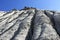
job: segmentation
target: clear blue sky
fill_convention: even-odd
[[[13,8],[20,9],[24,8],[24,6],[35,7],[36,8],[43,9],[56,10],[60,10],[60,0],[0,0],[0,10],[5,10],[5,11],[13,9]]]

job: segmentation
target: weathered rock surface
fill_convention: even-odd
[[[60,12],[51,11],[47,10],[40,10],[33,8],[29,8],[27,9],[26,7],[25,9],[19,10],[15,10],[7,12],[0,11],[0,40],[60,40]]]

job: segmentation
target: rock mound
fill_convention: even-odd
[[[60,40],[60,12],[53,11],[45,10],[40,10],[33,8],[24,8],[26,9],[18,10],[14,10],[7,12],[0,11],[0,40]]]

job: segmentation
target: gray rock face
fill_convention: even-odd
[[[7,12],[5,12],[1,11],[0,14],[0,40],[60,40],[60,13],[59,12],[44,10],[38,10],[33,8],[29,8],[27,9],[23,10],[25,9],[21,10],[15,10]],[[54,13],[53,14],[53,12],[54,12]]]

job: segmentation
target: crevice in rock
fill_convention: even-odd
[[[10,23],[16,19],[20,18],[18,17],[24,14],[24,12],[22,12],[22,13],[18,15],[19,16],[13,19],[13,20],[8,23]]]
[[[54,15],[55,11],[54,11],[49,11],[52,12]]]
[[[45,15],[49,17],[53,25],[52,25],[58,35],[60,36],[59,32],[58,34],[56,27],[55,29],[55,22],[54,18],[53,18],[55,12],[51,11],[53,12],[53,15],[51,15],[52,17],[51,19],[47,14],[46,11],[44,11]]]
[[[54,18],[52,17],[53,18],[53,22],[55,25],[53,27],[56,31],[59,36],[60,36],[60,35],[57,29],[56,30],[56,26]],[[53,14],[53,16],[54,16],[54,15]]]
[[[53,16],[54,15],[50,15],[51,17],[48,16],[46,11],[44,11],[45,15],[50,18],[51,22],[53,23],[52,26],[55,26],[55,22]]]
[[[9,40],[14,40],[14,39],[19,33],[21,29],[19,24],[19,28],[18,28],[16,32],[15,30],[13,37]]]
[[[37,11],[37,9],[35,9],[35,14],[34,14],[32,19],[30,20],[32,20],[31,23],[30,28],[25,40],[32,40],[33,31],[34,25],[34,21]]]
[[[12,26],[0,34],[0,37],[2,35],[9,30],[15,25],[17,21],[12,25]]]

